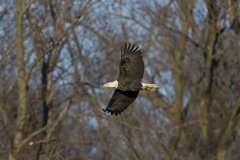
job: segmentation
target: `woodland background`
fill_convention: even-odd
[[[213,160],[235,160],[240,159],[240,52],[240,1],[234,0],[92,0],[1,0],[0,9],[0,160],[47,160],[78,160],[82,159],[103,160],[128,160],[172,159],[181,160]],[[144,82],[155,83],[159,85],[159,92],[141,92],[134,104],[117,117],[102,112],[101,108],[105,108],[114,89],[107,89],[103,90],[100,86],[105,83],[117,79],[121,46],[128,41],[135,43],[142,48],[145,65]]]

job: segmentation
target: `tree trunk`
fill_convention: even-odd
[[[42,122],[42,127],[44,127],[52,123],[51,118],[51,112],[53,99],[52,94],[52,73],[54,65],[53,61],[52,59],[56,57],[52,55],[56,55],[56,50],[54,50],[53,53],[51,53],[47,59],[48,60],[43,60],[42,71],[42,105],[43,109]],[[49,151],[49,143],[47,142],[45,143],[41,143],[37,154],[37,158],[38,160],[47,159]],[[46,139],[51,132],[51,128],[43,132],[43,139]]]
[[[18,77],[17,75],[18,95],[18,106],[17,117],[16,121],[15,130],[12,147],[10,152],[9,155],[9,160],[13,160],[18,159],[17,156],[21,148],[21,144],[24,138],[24,131],[25,125],[27,118],[27,84],[25,74],[25,70],[24,66],[25,66],[24,56],[23,35],[23,18],[22,13],[23,1],[19,0],[15,1],[16,12],[15,17],[16,15],[16,41],[17,57]]]

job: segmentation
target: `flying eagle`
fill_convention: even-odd
[[[158,87],[156,84],[150,84],[142,83],[141,81],[143,77],[144,71],[144,64],[141,50],[133,44],[133,45],[125,43],[124,49],[121,53],[120,70],[118,79],[112,82],[107,83],[103,85],[103,88],[113,87],[115,90],[111,99],[106,109],[103,109],[104,112],[109,112],[116,115],[121,114],[121,112],[127,108],[130,104],[134,102],[137,97],[140,90],[147,90],[156,91]]]

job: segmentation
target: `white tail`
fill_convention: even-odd
[[[158,87],[156,84],[152,84],[142,83],[142,89],[144,90],[157,91]]]

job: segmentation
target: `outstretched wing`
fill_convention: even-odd
[[[118,81],[119,83],[119,88],[123,90],[127,90],[134,91],[140,90],[141,86],[141,79],[143,78],[144,70],[144,64],[141,51],[140,50],[140,49],[133,44],[133,46],[130,42],[129,44],[125,43],[125,46],[123,51],[121,54],[120,69]]]
[[[106,111],[116,115],[121,114],[121,112],[127,108],[130,104],[134,102],[139,92],[140,91],[123,91],[118,89],[117,88],[114,92],[112,97],[106,109],[103,109],[104,112],[106,112]]]
[[[139,79],[140,81],[143,77],[144,69],[144,62],[143,62],[141,50],[133,44],[133,45],[125,43],[125,46],[123,51],[121,55],[120,69],[119,78],[127,77],[128,78]]]

